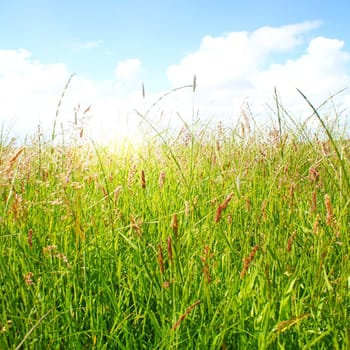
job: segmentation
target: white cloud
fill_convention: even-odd
[[[243,101],[248,101],[257,117],[266,117],[266,102],[273,106],[273,90],[276,85],[285,107],[296,117],[302,114],[306,118],[311,111],[294,88],[300,88],[317,106],[336,91],[350,85],[350,56],[341,40],[327,38],[320,36],[307,40],[305,34],[319,25],[318,21],[305,23],[276,27],[263,27],[251,32],[238,32],[228,33],[218,37],[204,36],[197,50],[184,57],[178,64],[169,66],[167,73],[168,78],[173,87],[191,84],[194,73],[197,77],[197,88],[195,96],[195,109],[199,108],[199,118],[204,119],[212,119],[236,123]],[[0,50],[0,121],[4,126],[13,125],[13,131],[16,136],[33,135],[39,122],[44,129],[50,132],[54,121],[58,100],[70,75],[65,63],[44,64],[34,59],[28,50]],[[146,104],[142,99],[141,86],[142,63],[138,58],[117,62],[111,81],[95,81],[79,76],[74,77],[62,102],[57,128],[72,121],[74,116],[74,107],[80,103],[82,110],[91,104],[91,113],[93,117],[90,122],[92,132],[95,136],[107,138],[115,134],[136,134],[141,119],[132,112],[134,108],[144,111],[163,93],[147,96]],[[160,127],[179,122],[177,111],[189,123],[192,118],[192,97],[191,89],[183,89],[161,100],[153,109],[150,115]],[[337,104],[350,108],[350,93],[346,92],[337,98]],[[162,110],[166,111],[160,125],[158,119]]]
[[[33,59],[30,51],[22,50],[0,50],[0,127],[11,128],[10,133],[22,140],[25,136],[32,136],[36,131],[39,123],[48,136],[52,130],[59,98],[70,76],[67,68],[64,63],[48,64],[43,64]],[[107,82],[97,82],[75,75],[66,91],[58,115],[56,131],[60,132],[62,123],[65,127],[73,122],[74,116],[74,108],[80,105],[82,110],[92,104],[91,113],[94,117],[91,121],[92,133],[101,136],[104,132],[111,135],[115,132],[125,134],[133,129],[136,124],[129,125],[126,115],[127,111],[132,110],[130,105],[137,106],[138,100],[135,95],[136,84],[132,92],[131,85],[125,87],[118,79]],[[122,69],[123,63],[118,71],[122,77],[136,75],[135,65],[133,70],[127,65]],[[136,63],[132,59],[129,64]]]
[[[277,28],[269,27],[262,27],[251,33],[247,32],[232,32],[220,37],[205,36],[202,40],[199,50],[192,53],[183,58],[180,64],[169,67],[168,72],[168,77],[175,87],[182,84],[195,74],[199,77],[202,86],[207,86],[220,84],[232,80],[238,81],[240,80],[245,81],[250,78],[266,64],[270,54],[277,52],[285,52],[295,48],[300,42],[300,35],[307,31],[316,27],[319,22],[308,22],[297,25],[290,25]]]
[[[69,75],[64,64],[43,64],[32,59],[30,51],[24,50],[0,50],[0,120],[6,125],[14,123],[15,132],[22,135],[26,134],[26,130],[31,131],[37,127],[39,120],[45,121],[50,115],[54,114],[54,110],[57,103],[57,91],[63,87],[65,81]]]
[[[344,50],[344,43],[340,40],[321,37],[315,37],[307,43],[304,34],[320,25],[320,22],[305,22],[305,23],[276,27],[263,27],[251,32],[239,32],[229,33],[219,37],[204,36],[198,50],[184,57],[179,64],[170,66],[167,72],[169,79],[173,86],[181,85],[190,82],[192,76],[196,74],[198,83],[197,96],[197,102],[203,117],[216,116],[220,119],[229,116],[235,120],[239,114],[242,102],[248,99],[253,107],[253,112],[264,113],[266,103],[273,105],[273,91],[276,86],[287,108],[299,115],[306,112],[307,106],[298,94],[296,88],[302,89],[317,106],[333,93],[350,85],[349,53]],[[344,95],[339,101],[342,103],[350,99]],[[281,59],[281,52],[283,57],[295,57],[292,59]],[[295,54],[302,51],[296,59]]]
[[[122,61],[118,63],[115,69],[115,74],[117,78],[124,81],[130,79],[135,78],[135,76],[139,73],[141,65],[141,61],[139,59],[133,58],[134,59],[130,59]]]
[[[305,54],[294,60],[288,60],[282,64],[276,64],[270,65],[268,69],[260,72],[257,76],[255,82],[256,89],[262,89],[272,85],[276,85],[282,90],[295,89],[295,87],[306,90],[310,95],[327,94],[333,92],[338,89],[347,86],[350,82],[347,65],[348,65],[350,56],[347,52],[343,51],[343,47],[344,43],[340,40],[318,37],[311,40]]]

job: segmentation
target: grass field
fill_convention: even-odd
[[[280,123],[268,133],[251,132],[247,121],[235,129],[185,129],[175,138],[160,136],[151,139],[141,148],[130,147],[119,152],[92,143],[60,145],[36,139],[28,145],[19,148],[3,140],[0,146],[0,349],[328,349],[350,349],[350,246],[349,223],[350,182],[349,175],[350,142],[316,114],[320,127],[316,133],[309,133],[302,127],[291,130]]]

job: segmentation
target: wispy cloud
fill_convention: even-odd
[[[80,48],[85,49],[95,49],[100,47],[103,43],[103,41],[101,40],[97,40],[93,41],[89,41],[80,43]]]
[[[103,46],[103,41],[101,40],[81,41],[78,40],[64,44],[65,47],[76,50],[93,50],[101,48],[102,44]]]

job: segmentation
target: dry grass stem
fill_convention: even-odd
[[[20,147],[22,148],[19,148],[15,154],[11,158],[9,162],[9,165],[8,170],[11,170],[13,167],[15,163],[20,155],[24,150],[24,147]]]

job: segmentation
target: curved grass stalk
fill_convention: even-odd
[[[348,171],[345,165],[345,164],[344,160],[341,155],[338,147],[329,129],[324,121],[319,114],[317,110],[314,106],[305,95],[302,91],[297,88],[298,93],[300,94],[311,108],[313,110],[313,114],[316,116],[320,123],[322,127],[325,131],[333,147],[340,162],[341,168],[343,172],[346,182],[347,187],[349,190],[350,186],[350,183]]]

